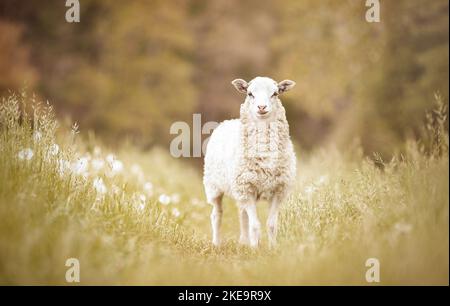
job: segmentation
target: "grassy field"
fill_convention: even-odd
[[[0,284],[65,284],[66,258],[79,258],[82,284],[193,285],[246,285],[367,284],[365,263],[368,258],[376,258],[380,261],[381,284],[449,284],[449,188],[448,137],[441,124],[428,124],[428,137],[419,142],[405,143],[405,150],[389,161],[364,157],[357,145],[344,152],[328,147],[307,155],[298,150],[298,179],[294,193],[284,205],[281,214],[278,248],[268,249],[266,235],[258,251],[238,245],[237,209],[229,199],[225,201],[223,227],[225,242],[219,249],[210,244],[209,208],[204,199],[200,171],[184,162],[170,157],[166,148],[142,152],[128,146],[112,151],[86,135],[75,126],[71,129],[58,128],[51,107],[36,103],[21,95],[3,98],[0,109]],[[267,211],[265,203],[260,204],[260,216],[263,225]],[[19,109],[29,108],[28,116],[21,116]],[[447,113],[441,110],[441,118]]]

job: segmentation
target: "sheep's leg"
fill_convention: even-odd
[[[249,244],[249,220],[248,215],[244,207],[239,207],[239,211],[240,231],[240,236],[239,243],[245,245]]]
[[[211,216],[212,234],[212,243],[216,246],[220,245],[221,240],[220,235],[220,228],[222,216],[222,196],[220,196],[215,198],[209,203],[213,205],[213,207],[212,212],[210,218]]]
[[[259,243],[260,235],[260,223],[258,219],[257,213],[256,204],[255,202],[251,203],[248,203],[244,205],[245,210],[248,216],[249,226],[249,234],[250,246],[253,247],[257,247]]]
[[[269,212],[266,225],[267,229],[269,244],[270,247],[275,247],[276,243],[277,235],[277,225],[278,221],[279,205],[279,201],[275,196],[271,201],[270,205]]]

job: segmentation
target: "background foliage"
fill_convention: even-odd
[[[66,260],[74,256],[81,261],[81,284],[230,285],[366,284],[366,259],[374,257],[381,261],[381,284],[448,284],[449,243],[448,86],[448,0],[381,0],[381,24],[366,23],[364,0],[209,1],[205,0],[143,1],[81,0],[81,24],[66,23],[64,0],[0,0],[0,284],[65,284]],[[297,87],[283,97],[298,157],[298,173],[292,195],[281,205],[278,248],[269,250],[265,233],[257,251],[237,244],[239,229],[236,206],[225,198],[222,247],[213,247],[210,242],[210,207],[205,201],[199,168],[169,155],[169,126],[175,121],[192,121],[192,114],[201,112],[203,121],[236,118],[242,98],[229,83],[234,78],[250,79],[257,75],[267,75],[279,80],[288,78],[297,81]],[[260,221],[264,225],[268,207],[258,202]]]
[[[115,1],[81,0],[81,23],[65,23],[65,1],[49,0],[12,1],[2,0],[0,6],[0,91],[15,90],[25,86],[54,103],[59,116],[69,116],[80,122],[81,127],[91,129],[110,142],[128,138],[145,147],[168,144],[170,123],[180,120],[190,122],[193,112],[201,112],[204,120],[220,121],[237,115],[242,98],[231,88],[230,81],[238,77],[249,79],[258,75],[268,75],[279,80],[289,78],[297,81],[298,86],[284,98],[294,137],[306,150],[330,142],[346,147],[358,138],[367,154],[376,151],[390,156],[406,138],[419,136],[424,112],[432,107],[434,93],[439,91],[444,101],[448,101],[448,21],[448,0],[427,1],[415,0],[381,1],[381,23],[366,23],[364,1],[298,0],[270,1],[217,1],[195,0],[167,1]]]

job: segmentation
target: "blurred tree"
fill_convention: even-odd
[[[235,91],[231,84],[232,79],[241,78],[249,80],[259,75],[269,75],[273,68],[271,62],[271,51],[269,45],[275,34],[276,21],[273,12],[275,1],[259,1],[255,0],[245,1],[234,0],[224,1],[192,1],[192,16],[196,31],[196,83],[199,89],[199,106],[198,111],[204,114],[204,119],[218,121],[239,116],[239,104],[243,102],[244,97]]]
[[[110,141],[128,137],[147,147],[155,143],[167,145],[170,135],[168,131],[171,123],[180,120],[191,122],[193,112],[202,112],[203,122],[210,120],[219,121],[237,116],[243,97],[232,88],[229,82],[235,78],[250,79],[258,75],[268,75],[278,80],[289,78],[297,81],[297,87],[283,97],[294,138],[306,149],[331,141],[344,146],[359,138],[367,153],[374,151],[389,154],[407,137],[418,135],[425,111],[431,107],[434,92],[439,91],[444,100],[448,101],[449,53],[448,34],[448,1],[399,0],[381,2],[381,23],[367,23],[365,1],[346,0],[342,1],[325,0],[241,1],[237,0],[117,1],[81,0],[81,23],[65,22],[65,0],[33,0],[25,1],[1,0],[0,5],[0,91],[19,88],[25,80],[35,90],[53,102],[60,114],[69,114],[85,128],[91,128]]]
[[[24,86],[28,86],[32,88],[35,84],[37,77],[37,73],[30,63],[29,52],[30,54],[29,46],[25,45],[22,38],[22,34],[23,30],[20,25],[13,23],[0,20],[0,92],[5,92],[8,90],[18,90]]]
[[[346,145],[356,137],[360,138],[367,152],[378,151],[389,153],[409,134],[418,132],[426,109],[430,108],[434,91],[440,91],[448,101],[448,0],[438,0],[431,3],[419,0],[386,1],[381,4],[381,23],[367,23],[364,18],[366,8],[363,1],[290,1],[289,5],[279,6],[280,33],[273,45],[281,75],[288,75],[298,81],[298,86],[291,96],[294,102],[291,107],[298,112],[305,112],[311,117],[320,120],[329,119],[334,127],[326,139]],[[301,134],[305,129],[301,129],[297,137],[302,138]],[[313,135],[317,130],[306,129]],[[319,130],[317,138],[324,134]]]
[[[145,145],[167,141],[169,137],[168,131],[171,123],[177,120],[190,120],[196,101],[196,89],[193,84],[193,41],[187,13],[189,3],[185,1],[169,2],[160,0],[127,2],[91,0],[84,0],[81,4],[81,23],[67,23],[64,18],[66,8],[63,1],[48,0],[17,3],[13,1],[6,0],[2,5],[3,18],[17,20],[26,25],[28,39],[33,46],[34,63],[42,75],[42,80],[38,89],[49,99],[57,105],[56,109],[63,113],[71,114],[84,127],[93,128],[103,136],[112,140],[125,136],[132,138]]]
[[[102,18],[98,18],[95,30],[91,32],[98,54],[94,65],[89,64],[77,70],[78,74],[72,76],[75,84],[80,80],[85,80],[87,85],[93,86],[92,93],[100,93],[99,101],[94,103],[89,126],[94,126],[98,130],[105,130],[115,137],[129,135],[140,138],[140,143],[144,142],[167,141],[170,124],[177,120],[190,120],[196,101],[196,89],[193,85],[192,77],[193,71],[192,57],[193,41],[187,18],[185,1],[169,4],[164,1],[137,1],[133,2],[104,2]],[[68,82],[66,91],[79,87]],[[79,94],[72,90],[74,99],[79,99]],[[83,94],[88,102],[91,96],[88,92]]]

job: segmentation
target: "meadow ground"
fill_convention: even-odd
[[[306,155],[298,151],[298,179],[292,196],[284,203],[281,213],[278,248],[272,250],[267,247],[267,237],[263,235],[262,246],[256,251],[237,244],[238,232],[237,209],[229,199],[225,202],[223,223],[224,245],[216,249],[210,244],[209,207],[204,200],[200,170],[171,157],[165,148],[142,152],[126,145],[114,152],[98,144],[95,138],[79,137],[76,126],[71,129],[58,128],[50,107],[32,102],[25,107],[26,96],[12,96],[3,98],[0,109],[0,284],[65,284],[66,262],[68,258],[79,258],[82,284],[193,285],[293,285],[316,284],[366,284],[366,259],[377,258],[380,262],[381,284],[449,284],[449,188],[448,135],[442,127],[430,127],[429,139],[405,143],[405,150],[390,161],[364,157],[357,145],[343,153],[330,147]],[[260,217],[263,225],[266,215],[266,204],[260,203]],[[21,115],[21,108],[30,108],[29,117]]]

